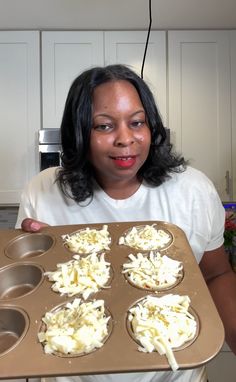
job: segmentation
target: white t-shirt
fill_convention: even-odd
[[[79,205],[71,199],[66,197],[61,191],[55,179],[56,168],[50,168],[43,171],[33,178],[23,191],[19,211],[16,227],[19,228],[23,219],[29,217],[53,225],[104,223],[120,221],[149,221],[156,220],[169,222],[178,225],[186,234],[197,261],[200,262],[202,256],[205,251],[216,249],[223,244],[223,239],[225,212],[219,197],[211,181],[201,172],[188,166],[186,171],[179,173],[174,173],[161,185],[157,187],[150,186],[143,182],[135,194],[126,199],[120,200],[111,199],[97,184],[91,203],[84,202]],[[100,375],[96,376],[60,377],[61,382],[75,381],[80,382],[117,382],[123,380],[127,382],[202,382],[207,379],[203,368],[173,372],[161,372]]]
[[[79,205],[71,199],[64,196],[55,180],[55,174],[56,168],[50,168],[43,171],[34,177],[26,187],[22,194],[16,227],[19,228],[23,219],[29,217],[53,225],[84,224],[124,221],[147,221],[156,220],[169,222],[177,225],[185,232],[198,263],[205,251],[215,249],[223,244],[223,239],[225,212],[219,197],[211,181],[203,173],[189,166],[185,172],[172,174],[170,178],[158,187],[152,187],[144,183],[139,188],[131,197],[121,200],[111,199],[98,185],[91,203],[84,202]]]

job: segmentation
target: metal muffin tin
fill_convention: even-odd
[[[170,289],[157,292],[159,296],[169,293],[187,295],[191,298],[191,307],[197,315],[199,322],[198,335],[194,342],[187,346],[175,351],[175,357],[181,369],[197,367],[206,363],[218,354],[224,342],[224,331],[222,323],[200,271],[184,232],[177,226],[164,222],[140,221],[142,222],[108,223],[108,227],[112,241],[110,250],[106,252],[106,259],[112,264],[112,276],[111,287],[103,289],[90,297],[90,299],[103,299],[112,317],[112,330],[102,348],[83,356],[73,357],[63,357],[45,354],[43,347],[39,342],[37,336],[42,324],[41,318],[49,311],[72,299],[53,292],[51,288],[52,283],[45,276],[43,272],[55,270],[58,263],[67,262],[72,258],[73,254],[64,246],[62,236],[86,227],[101,229],[104,224],[58,226],[44,228],[41,233],[26,233],[20,230],[0,230],[0,379],[51,376],[148,371],[158,371],[171,370],[165,356],[160,356],[157,352],[149,353],[139,352],[137,342],[133,339],[127,324],[127,313],[129,308],[142,298],[151,292],[137,288],[130,284],[121,272],[123,263],[126,262],[130,253],[142,252],[123,245],[118,245],[119,238],[129,229],[136,226],[155,223],[158,228],[169,231],[172,236],[173,240],[167,248],[163,248],[160,252],[172,258],[183,262],[184,276],[181,281]]]

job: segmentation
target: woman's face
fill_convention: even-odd
[[[118,81],[113,81],[100,85],[94,90],[93,101],[93,126],[91,131],[90,150],[90,160],[95,170],[97,179],[103,186],[108,181],[114,181],[131,180],[137,177],[137,172],[144,163],[147,158],[149,152],[151,139],[151,133],[146,121],[146,117],[144,109],[138,94],[134,86],[127,81],[122,80]]]

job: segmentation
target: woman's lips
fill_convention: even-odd
[[[117,167],[124,168],[129,168],[133,166],[136,162],[136,156],[123,156],[119,157],[111,157]]]

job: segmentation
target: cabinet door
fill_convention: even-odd
[[[42,32],[42,86],[43,108],[43,128],[58,128],[60,125],[66,98],[70,85],[77,75],[86,69],[95,66],[104,66],[104,60],[103,37],[103,32],[93,31],[57,31],[49,32]]]
[[[39,33],[35,31],[0,31],[0,204],[18,204],[23,185],[38,171],[38,159],[37,132],[40,127],[40,84],[39,79],[40,73],[39,62]]]
[[[232,113],[232,155],[233,177],[233,200],[236,200],[236,30],[230,32],[231,50],[231,97],[232,103],[231,101]]]
[[[143,76],[144,79],[151,89],[155,98],[164,123],[166,126],[166,33],[162,31],[151,31],[146,56],[144,67]],[[105,33],[105,65],[119,63],[127,65],[141,75],[142,64],[147,36],[147,32],[141,31],[109,31]]]
[[[192,165],[206,173],[214,183],[222,199],[226,201],[232,198],[231,178],[232,174],[231,161],[231,120],[230,97],[230,64],[229,31],[173,31],[168,33],[169,55],[169,124],[172,134],[172,140],[177,150],[183,153],[186,159],[190,159]]]

